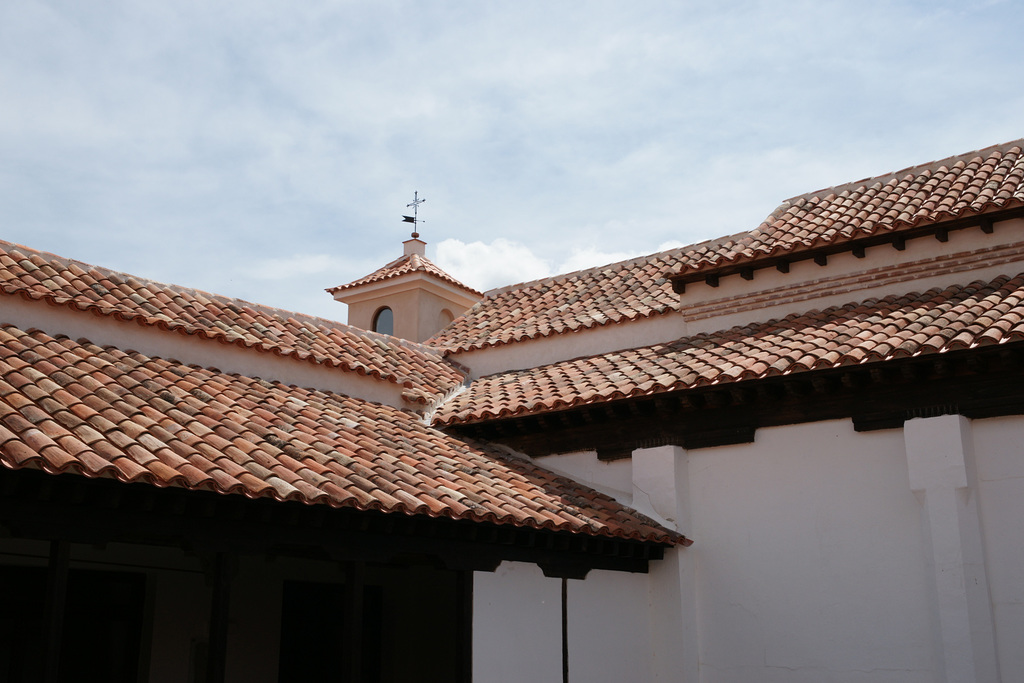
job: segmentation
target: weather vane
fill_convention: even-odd
[[[413,216],[403,215],[403,222],[412,223],[413,227],[412,238],[416,239],[420,237],[417,231],[418,221],[418,206],[426,201],[425,199],[420,199],[418,196],[418,191],[414,191],[414,200],[405,206],[413,208]]]

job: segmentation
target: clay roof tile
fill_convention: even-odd
[[[290,357],[309,363],[365,375],[418,390],[425,396],[439,398],[461,383],[463,374],[429,347],[368,332],[344,325],[189,289],[134,278],[0,241],[0,289],[5,294],[45,300],[53,304],[202,338]],[[87,359],[94,358],[91,349],[81,354]]]
[[[596,268],[492,290],[484,294],[486,298],[427,342],[452,351],[467,351],[588,329],[605,324],[649,318],[679,310],[681,304],[666,275],[710,272],[724,265],[746,263],[784,253],[794,254],[879,233],[906,230],[928,221],[950,220],[968,212],[977,213],[1007,207],[1012,200],[1024,206],[1024,141],[1017,141],[893,173],[795,197],[782,203],[760,226],[748,232]]]
[[[418,514],[567,531],[669,544],[687,541],[679,535],[650,524],[617,502],[537,467],[434,430],[411,413],[331,393],[274,384],[134,354],[54,339],[39,331],[28,333],[9,325],[0,325],[0,338],[9,360],[0,362],[0,382],[10,389],[0,400],[0,463],[10,468],[39,467],[53,473],[66,472],[249,496],[405,514]],[[60,371],[54,357],[69,351],[91,358],[91,370],[55,381],[52,375]],[[68,397],[86,396],[92,405],[79,417],[53,397],[58,390]],[[563,513],[563,497],[585,490],[586,502]],[[63,419],[92,421],[69,429],[59,422]],[[507,491],[515,492],[519,505],[510,506]],[[72,409],[84,409],[84,403],[74,403]]]
[[[523,372],[500,373],[478,379],[438,410],[434,422],[445,425],[485,421],[501,415],[518,415],[556,410],[583,402],[605,402],[664,390],[681,391],[711,384],[751,381],[764,376],[807,372],[826,367],[880,362],[893,358],[939,353],[981,345],[999,344],[1024,338],[1024,274],[1013,277],[855,303],[682,339],[674,342],[560,362]]]

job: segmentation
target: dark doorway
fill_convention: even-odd
[[[279,666],[279,683],[297,683],[307,681],[346,681],[346,662],[353,655],[351,645],[353,640],[346,631],[347,598],[345,585],[339,584],[293,581],[284,583]],[[363,605],[360,661],[361,681],[365,683],[379,683],[381,679],[382,594],[380,586],[364,586],[362,599]]]
[[[146,578],[142,573],[71,569],[68,577],[67,598],[60,648],[58,680],[64,682],[132,683],[138,679],[140,650],[143,632]],[[0,594],[0,681],[35,683],[41,679],[41,667],[44,654],[44,635],[47,571],[44,567],[0,566],[0,581],[5,588]]]
[[[356,575],[361,585],[361,599],[357,598],[348,584],[290,581],[284,583],[278,681],[285,683],[313,680],[337,683],[395,683],[413,680],[423,683],[450,683],[469,680],[470,664],[471,573],[434,568],[368,566]],[[359,633],[351,634],[345,624],[359,624]],[[358,614],[352,614],[353,601]]]

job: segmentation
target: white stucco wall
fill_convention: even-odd
[[[576,476],[624,499],[627,482],[632,482],[632,504],[673,524],[696,542],[691,548],[675,550],[647,576],[650,600],[635,597],[636,577],[612,574],[598,579],[608,584],[592,594],[596,606],[605,592],[634,597],[615,605],[615,620],[631,625],[630,634],[646,634],[647,644],[637,643],[636,650],[649,652],[655,668],[641,677],[596,680],[675,680],[714,683],[899,681],[909,683],[933,681],[929,602],[920,505],[910,488],[902,430],[857,434],[848,420],[758,430],[755,443],[687,451],[668,448],[637,451],[631,461],[598,464],[593,454],[571,454],[538,460],[541,464]],[[673,642],[680,651],[695,648],[699,662],[672,652]],[[598,619],[595,605],[594,638],[607,620]],[[640,611],[645,611],[650,630],[639,627]],[[578,589],[571,585],[582,596],[590,591],[586,581]],[[669,501],[670,494],[678,497],[674,510]],[[686,633],[691,618],[695,634]]]
[[[569,580],[567,586],[569,679],[577,683],[633,681],[696,681],[697,661],[693,564],[686,548],[668,549],[664,560],[652,562],[648,575],[594,570],[583,580]],[[561,620],[560,602],[561,580],[542,577],[540,570],[529,565],[503,563],[496,574],[476,573],[474,588],[474,668],[479,680],[561,680]],[[579,452],[543,458],[537,461],[547,468],[571,476],[647,513],[671,527],[685,529],[689,526],[689,505],[675,491],[687,487],[686,453],[677,448],[665,447],[636,452],[633,458],[607,462],[598,461],[594,452]],[[510,660],[525,647],[540,648],[530,655],[530,674],[501,678],[523,667]],[[542,611],[530,616],[529,608],[540,603]],[[540,633],[539,642],[530,642],[529,633]],[[503,645],[514,642],[516,651],[510,653]],[[677,467],[673,456],[679,456],[683,462]]]
[[[1024,416],[972,421],[977,479],[978,501],[995,632],[997,654],[1002,681],[1024,681],[1024,566],[1024,444]]]
[[[561,579],[545,577],[536,565],[505,562],[493,573],[474,574],[474,637],[473,666],[475,683],[542,681],[562,681]],[[567,606],[569,679],[573,683],[591,683],[652,680],[653,642],[650,604],[658,597],[651,593],[650,575],[594,570],[583,580],[568,580],[567,585]]]
[[[626,505],[632,505],[632,459],[627,458],[611,461],[599,461],[594,450],[577,452],[548,456],[535,460],[537,464],[556,473],[567,476],[609,496]]]
[[[544,577],[540,569],[532,564],[503,562],[495,572],[478,572],[474,573],[473,599],[473,683],[519,683],[527,681],[557,682],[562,680],[561,633],[561,580]]]
[[[848,421],[834,421],[759,430],[755,443],[690,451],[690,491],[696,564],[701,681],[708,683],[797,682],[932,681],[928,599],[919,505],[910,490],[901,429],[857,434]]]
[[[571,683],[652,681],[651,660],[651,622],[649,612],[650,599],[648,575],[592,570],[584,580],[569,580],[567,584],[569,675]]]
[[[847,419],[757,430],[755,443],[685,451],[670,447],[635,451],[632,459],[602,464],[591,451],[538,459],[539,463],[599,488],[677,528],[695,541],[692,547],[672,550],[644,576],[593,571],[584,582],[569,581],[570,671],[571,680],[640,680],[712,683],[940,683],[944,681],[1024,681],[1024,439],[1024,416],[976,420],[944,416],[910,421],[905,428],[857,433]],[[523,588],[548,596],[548,633],[541,648],[550,671],[558,672],[557,580],[541,578],[539,570],[508,572],[505,577],[478,575],[492,599],[487,623],[498,623],[501,601],[516,615]],[[955,489],[958,518],[948,518],[942,498],[951,459],[962,446],[948,431],[963,434],[963,458],[969,474]],[[962,571],[972,585],[943,586],[948,571]],[[990,600],[972,586],[987,579]],[[988,663],[993,638],[997,667]],[[946,562],[960,556],[960,569]]]

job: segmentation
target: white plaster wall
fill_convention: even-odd
[[[694,572],[695,557],[689,548],[676,547],[665,551],[664,559],[650,564],[648,578],[649,619],[651,676],[652,683],[696,683],[700,680],[699,663],[700,659]]]
[[[495,572],[474,572],[473,621],[473,683],[488,683],[559,682],[562,674],[561,643],[561,580],[544,577],[537,565],[503,562]]]
[[[583,481],[673,525],[695,541],[693,547],[672,550],[644,576],[593,571],[584,582],[569,582],[570,672],[572,680],[639,680],[714,683],[867,683],[932,683],[943,680],[933,626],[939,605],[934,603],[934,574],[928,542],[928,524],[923,495],[912,490],[904,429],[857,433],[847,419],[757,430],[755,443],[687,451],[669,447],[635,451],[632,459],[602,464],[591,451],[537,459],[541,465]],[[1024,416],[970,421],[977,484],[957,495],[976,496],[1001,681],[1024,680],[1024,443]],[[551,601],[558,600],[558,584],[534,570],[523,575],[546,586]],[[557,633],[551,628],[550,668],[558,665]],[[504,589],[511,604],[519,588],[510,583]],[[678,495],[673,511],[668,496]]]
[[[1024,681],[1024,566],[1024,440],[1020,437],[1024,431],[1024,417],[1015,416],[972,421],[979,509],[995,629],[997,656],[1003,682]]]
[[[650,600],[648,575],[592,570],[584,580],[569,580],[567,584],[568,606],[569,679],[571,683],[613,683],[651,680],[651,623],[649,617]]]
[[[756,443],[695,450],[688,453],[693,546],[685,552],[695,554],[701,683],[856,683],[871,681],[914,683],[932,681],[928,598],[920,507],[910,489],[901,429],[857,434],[847,420],[757,430]]]
[[[571,682],[610,681],[669,681],[685,683],[698,682],[693,565],[685,548],[668,549],[664,560],[651,562],[648,575],[593,570],[582,581],[568,581],[569,674]],[[635,451],[633,458],[607,462],[599,461],[593,451],[562,454],[536,460],[540,465],[585,483],[673,527],[688,533],[689,513],[685,499],[676,498],[676,491],[687,487],[686,452],[673,446]],[[560,589],[558,581],[549,579],[549,589]],[[503,589],[511,594],[516,588],[510,581]]]
[[[535,459],[534,463],[556,473],[569,477],[609,496],[626,505],[631,505],[633,496],[632,469],[632,459],[628,458],[611,461],[599,461],[595,451],[581,451],[572,453],[553,455]]]
[[[678,339],[688,334],[686,322],[681,314],[672,312],[650,318],[601,326],[578,332],[560,334],[482,349],[451,354],[450,358],[470,369],[472,378],[477,378],[507,370],[531,368],[568,359],[588,356]]]
[[[562,681],[561,636],[561,579],[546,578],[536,565],[505,562],[493,573],[474,574],[474,637],[473,666],[475,683]],[[659,596],[651,591],[650,575],[594,570],[583,580],[569,580],[567,587],[569,678],[572,683],[592,683],[652,680],[653,655],[651,605]]]

